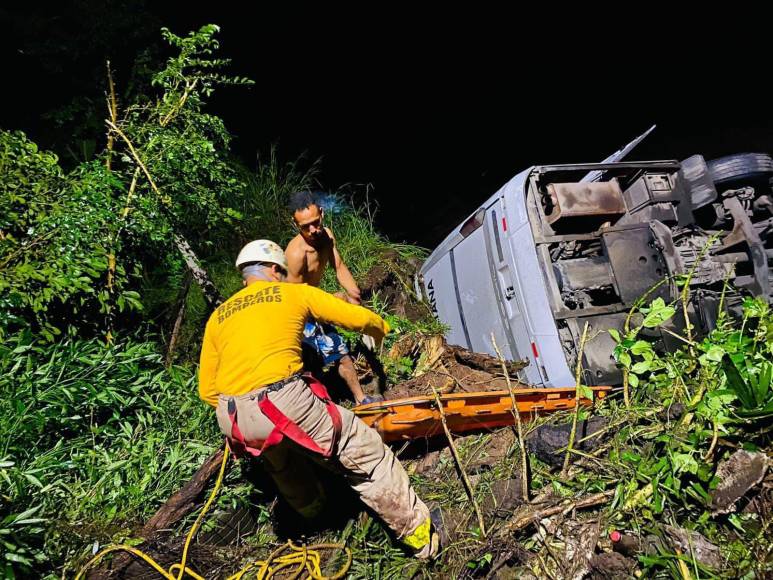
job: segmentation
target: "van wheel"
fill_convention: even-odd
[[[770,155],[761,153],[745,153],[731,155],[708,161],[707,165],[711,176],[719,191],[723,191],[744,186],[763,186],[767,189],[769,180],[773,175],[773,159]]]

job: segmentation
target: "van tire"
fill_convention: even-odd
[[[768,181],[773,175],[773,159],[770,155],[761,153],[744,153],[731,155],[708,161],[707,165],[711,176],[719,191],[723,191],[748,185],[768,185]]]

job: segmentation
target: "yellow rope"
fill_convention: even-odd
[[[275,550],[266,559],[252,562],[226,580],[241,580],[248,571],[258,568],[256,579],[261,580],[268,580],[287,568],[296,567],[290,579],[299,579],[304,571],[308,574],[304,579],[317,580],[339,580],[346,574],[352,564],[352,551],[343,544],[325,543],[299,547],[290,541]],[[86,572],[95,565],[106,555],[113,552],[124,551],[140,558],[167,580],[181,580],[185,574],[196,580],[205,580],[205,578],[186,566],[190,545],[205,515],[210,508],[221,487],[230,450],[226,444],[219,473],[213,490],[186,537],[181,561],[166,570],[151,557],[137,548],[123,544],[110,546],[97,553],[78,573],[75,580],[81,580]],[[331,576],[324,576],[321,569],[320,550],[342,550],[346,550],[347,560],[340,570]]]

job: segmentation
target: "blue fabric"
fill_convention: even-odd
[[[321,358],[323,362],[323,366],[329,366],[340,360],[344,356],[349,354],[347,346],[342,336],[338,334],[333,326],[316,322],[307,322],[304,329],[304,335],[303,342],[313,348]]]
[[[384,397],[380,395],[368,395],[361,401],[360,401],[359,405],[365,405],[378,402],[384,402]]]

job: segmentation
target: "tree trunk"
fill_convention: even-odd
[[[168,346],[166,358],[166,365],[168,368],[172,364],[174,353],[179,337],[185,315],[187,300],[192,278],[191,274],[187,273],[185,277],[178,301],[177,300],[178,308],[177,315],[173,326]]]
[[[185,238],[178,234],[175,234],[175,242],[178,249],[182,255],[191,274],[194,281],[198,284],[202,291],[205,300],[210,310],[214,310],[223,302],[223,298],[210,279],[208,274],[201,265],[195,253]]]

